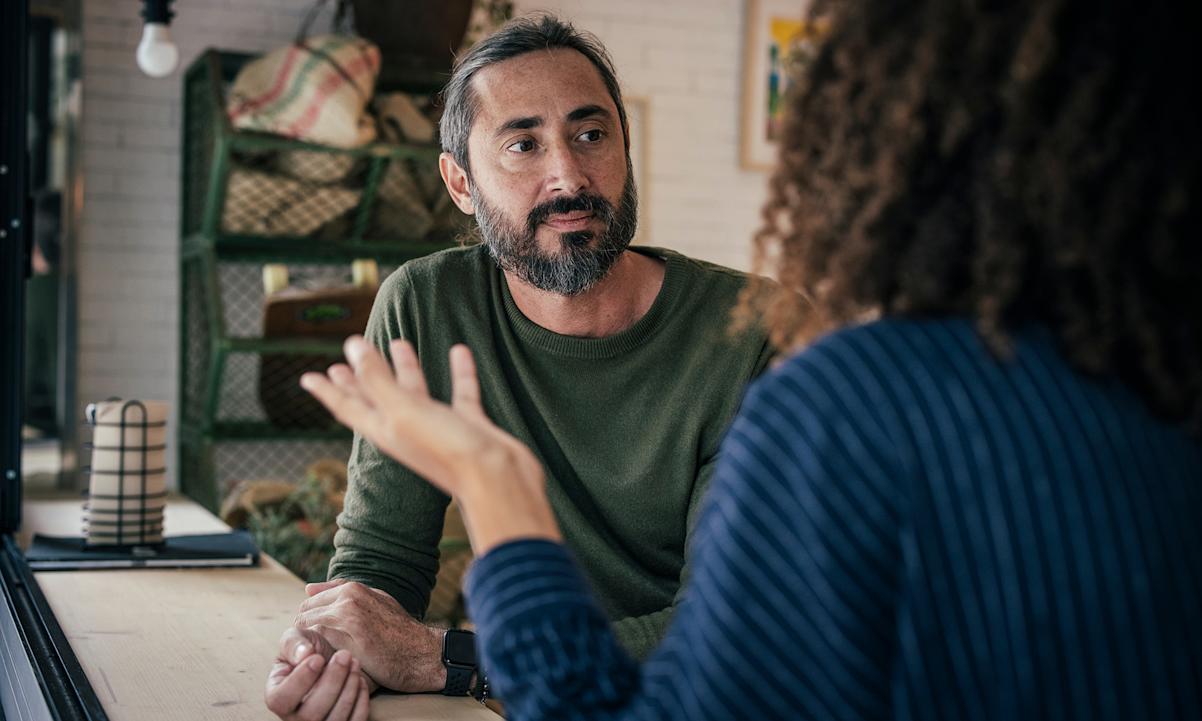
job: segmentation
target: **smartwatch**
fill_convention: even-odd
[[[443,640],[442,662],[447,672],[447,680],[441,694],[451,696],[460,696],[467,695],[471,689],[471,679],[477,668],[477,660],[475,644],[475,634],[470,631],[450,629],[445,632]]]

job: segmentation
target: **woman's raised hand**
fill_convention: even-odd
[[[392,368],[374,346],[358,335],[347,339],[344,352],[350,364],[333,364],[326,374],[308,373],[301,378],[301,386],[316,397],[341,423],[355,430],[380,450],[405,465],[443,491],[459,499],[476,551],[482,553],[494,544],[517,537],[560,537],[546,499],[543,470],[538,460],[527,447],[491,422],[482,408],[474,361],[467,347],[459,344],[450,350],[452,397],[450,405],[431,398],[414,350],[406,340],[391,343]]]

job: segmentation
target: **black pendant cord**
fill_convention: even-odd
[[[165,25],[169,25],[174,14],[170,9],[172,0],[143,0],[143,5],[142,16],[145,23],[157,23]]]

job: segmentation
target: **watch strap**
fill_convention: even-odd
[[[477,666],[474,645],[474,634],[468,630],[449,629],[444,633],[442,659],[447,675],[442,695],[461,696],[468,695],[472,690],[472,678]],[[459,649],[457,654],[452,649]]]
[[[474,668],[449,664],[445,664],[447,672],[446,684],[441,694],[451,696],[464,696],[468,694],[472,687],[471,681],[474,673]]]

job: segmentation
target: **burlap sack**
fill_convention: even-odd
[[[420,238],[433,231],[456,233],[465,229],[470,221],[454,204],[441,178],[437,162],[422,163],[397,159],[392,161],[381,179],[376,216],[376,227],[386,234],[406,238]],[[392,93],[378,96],[373,102],[380,127],[380,139],[392,143],[430,144],[437,141],[437,125],[441,110],[429,96]]]
[[[376,132],[374,121],[364,111],[373,93],[380,66],[380,54],[375,46],[362,38],[334,35],[326,35],[307,39],[276,50],[242,67],[230,92],[227,111],[234,128],[267,132],[310,142],[345,148],[359,146],[374,140]]]

